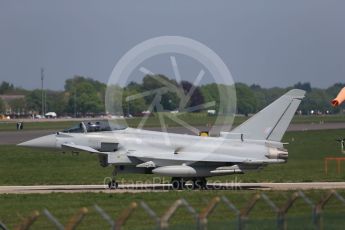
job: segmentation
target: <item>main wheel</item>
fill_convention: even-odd
[[[117,189],[118,187],[118,182],[117,182],[114,180],[112,180],[112,181],[108,183],[109,190],[110,189]]]
[[[206,189],[207,187],[207,182],[205,178],[203,177],[201,178],[197,178],[193,180],[194,189]]]
[[[184,188],[185,187],[185,183],[183,179],[184,178],[172,178],[171,182],[172,186],[172,189],[175,190],[180,190]]]

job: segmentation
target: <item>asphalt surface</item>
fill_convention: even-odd
[[[9,144],[16,144],[46,135],[54,133],[62,130],[30,130],[26,131],[25,129],[21,131],[14,131],[0,132],[0,145]],[[315,123],[310,123],[308,124],[290,124],[288,131],[300,131],[315,130],[338,129],[345,129],[345,123],[321,123],[323,124]],[[196,135],[189,130],[189,129],[182,127],[168,127],[168,132],[183,134],[189,134]],[[145,128],[149,130],[161,131],[160,127],[155,127],[151,128]],[[202,131],[208,130],[208,127],[195,127]]]
[[[29,140],[42,136],[54,133],[54,131],[44,130],[36,130],[34,131],[16,131],[0,132],[0,145],[11,144],[16,144]]]
[[[108,193],[132,193],[155,192],[167,192],[173,190],[170,184],[127,184],[125,185],[119,185],[119,188],[115,189],[108,189],[107,186],[101,185],[46,185],[24,186],[0,186],[0,194],[42,194],[55,192],[68,193],[94,192],[97,193],[101,192]],[[301,183],[209,183],[207,187],[208,190],[280,190],[278,191],[297,190],[324,189],[324,190],[337,189],[345,189],[345,182],[305,182]],[[187,189],[189,189],[187,184]]]

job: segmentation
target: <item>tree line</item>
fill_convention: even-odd
[[[146,75],[141,82],[131,82],[123,87],[115,85],[107,87],[106,84],[93,79],[80,76],[75,76],[65,81],[64,90],[59,91],[47,90],[44,91],[44,101],[45,112],[54,111],[59,115],[72,116],[94,116],[106,113],[105,97],[112,97],[111,102],[114,104],[109,107],[120,108],[114,111],[107,111],[119,115],[139,115],[144,111],[148,109],[157,94],[155,90],[169,88],[165,92],[161,93],[159,100],[163,110],[167,111],[182,110],[186,108],[194,108],[193,112],[202,111],[208,109],[213,109],[219,112],[223,108],[221,99],[223,90],[235,87],[237,99],[237,113],[246,115],[255,113],[292,88],[302,89],[307,91],[306,97],[302,102],[299,109],[303,114],[310,114],[312,110],[316,113],[339,113],[343,108],[333,108],[330,104],[330,100],[335,97],[338,93],[345,85],[344,83],[337,83],[325,89],[313,88],[309,82],[303,83],[299,82],[293,86],[284,88],[279,87],[265,88],[255,84],[251,85],[247,85],[243,83],[236,83],[235,86],[226,86],[213,83],[197,86],[187,81],[177,82],[163,75],[157,75]],[[41,114],[42,102],[42,89],[28,90],[16,87],[8,82],[2,82],[0,86],[0,95],[15,95],[22,94],[26,97],[8,101],[8,107],[10,107],[13,113],[32,114]],[[0,99],[0,114],[6,113],[5,102]],[[233,95],[225,95],[226,98],[225,103],[231,103]],[[197,107],[208,102],[215,102],[211,106],[205,107]],[[133,95],[140,95],[132,100]],[[181,95],[185,95],[184,99]]]

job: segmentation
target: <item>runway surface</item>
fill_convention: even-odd
[[[128,184],[124,185],[119,185],[119,189],[108,189],[107,186],[101,185],[46,185],[24,186],[0,186],[0,194],[35,194],[58,193],[76,193],[93,192],[97,193],[101,192],[108,193],[132,193],[155,192],[167,192],[173,190],[170,184]],[[235,190],[278,190],[282,191],[293,190],[301,190],[322,189],[326,190],[333,189],[345,189],[345,182],[302,182],[300,183],[208,183],[207,190],[226,190],[230,191]],[[187,189],[190,189],[187,184]]]
[[[9,144],[17,144],[31,139],[50,134],[54,133],[62,130],[28,130],[28,131],[25,130],[21,131],[14,131],[0,132],[0,145]],[[309,123],[307,124],[290,124],[288,131],[300,131],[315,130],[338,129],[345,129],[345,123],[321,123],[323,124],[315,123]],[[195,135],[191,131],[184,127],[169,127],[168,132],[183,134],[191,134]],[[145,128],[148,130],[161,131],[160,127],[153,127],[151,128]],[[202,130],[208,130],[208,127],[196,127],[197,129]]]

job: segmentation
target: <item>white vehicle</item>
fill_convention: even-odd
[[[216,115],[216,110],[207,110],[208,115]]]
[[[50,118],[56,118],[57,116],[58,115],[54,112],[49,112],[45,114],[45,117]]]
[[[38,114],[33,117],[36,119],[42,119],[46,117],[43,116]]]

